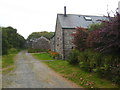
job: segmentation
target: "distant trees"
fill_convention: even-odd
[[[102,27],[99,28],[94,30],[95,31],[90,32],[89,35],[88,40],[87,42],[92,44],[91,47],[88,43],[88,46],[93,48],[97,51],[104,53],[112,53],[120,55],[119,53],[120,51],[120,15],[119,13],[115,13],[117,14],[113,17],[109,17],[110,20],[108,21],[102,21]]]
[[[50,40],[52,38],[54,34],[54,32],[51,32],[43,31],[41,32],[34,32],[29,35],[27,39],[27,43],[26,44],[27,48],[31,48],[32,46],[32,41],[36,39],[41,37],[42,36],[43,36]]]
[[[3,55],[8,53],[8,51],[10,48],[14,48],[19,49],[24,48],[25,42],[25,41],[24,37],[17,33],[17,30],[12,27],[1,27],[2,29],[1,28],[2,32],[2,53]]]
[[[27,39],[33,39],[38,38],[42,36],[46,37],[47,39],[51,39],[51,38],[54,34],[54,32],[51,32],[43,31],[41,32],[33,32],[33,33],[29,35]]]

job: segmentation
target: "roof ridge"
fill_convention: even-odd
[[[66,15],[70,15],[81,16],[88,16],[101,17],[106,17],[103,15],[104,16],[96,15],[89,15],[77,14],[68,14]],[[56,15],[63,15],[65,14],[59,13]]]

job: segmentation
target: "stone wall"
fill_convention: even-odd
[[[50,40],[50,49],[53,51],[55,51],[55,37],[52,37]]]
[[[74,29],[63,29],[64,33],[64,54],[66,59],[72,49],[76,47],[75,46],[72,42],[73,38],[72,34],[77,30]]]
[[[66,59],[70,52],[75,46],[72,42],[73,38],[72,34],[77,30],[73,29],[62,29],[60,23],[58,19],[57,21],[56,26],[55,39],[54,37],[55,43],[54,42],[55,47],[56,48],[54,48],[56,52],[58,52],[61,56],[62,59]]]
[[[60,54],[62,59],[66,59],[70,52],[75,46],[72,42],[73,37],[72,34],[77,30],[73,29],[64,29],[62,28],[60,23],[59,20],[60,19],[57,19],[56,24],[56,29],[54,39],[55,44],[54,42],[55,47],[54,45],[54,50]]]
[[[59,53],[63,59],[63,34],[61,26],[59,20],[57,19],[56,25],[55,38],[55,51]]]
[[[50,41],[44,37],[41,37],[33,41],[32,46],[33,49],[50,49]]]

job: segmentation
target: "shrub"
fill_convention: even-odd
[[[100,59],[100,54],[92,51],[93,50],[86,50],[82,52],[81,51],[78,57],[79,63],[80,68],[81,68],[87,71],[92,72],[93,72],[93,69],[97,67],[95,66],[99,66],[100,65],[100,61],[101,57]]]
[[[60,57],[59,53],[49,50],[48,52],[51,57],[55,59],[59,59]]]
[[[44,52],[48,52],[48,50],[46,49],[34,49],[30,48],[32,49],[28,49],[28,53],[37,53]]]
[[[79,54],[79,51],[77,50],[71,50],[71,51],[67,59],[68,62],[73,65],[78,64],[79,64],[78,58]]]
[[[119,13],[115,13],[117,14],[113,17],[109,17],[109,21],[102,21],[102,27],[95,30],[90,33],[89,33],[88,37],[89,36],[87,39],[89,40],[87,40],[90,45],[90,47],[92,42],[92,47],[97,51],[104,53],[111,53],[119,56],[120,54],[119,55],[120,49],[120,15]]]
[[[12,48],[8,50],[8,54],[15,54],[20,50],[13,48]]]
[[[120,84],[120,76],[119,78],[120,74],[120,58],[116,56],[107,54],[103,54],[96,52],[91,51],[93,50],[84,50],[86,51],[79,52],[78,60],[79,62],[79,67],[84,70],[89,72],[93,72],[96,73],[101,77],[103,77],[112,81],[118,84]]]
[[[88,35],[88,32],[85,28],[79,27],[76,28],[76,33],[72,34],[72,35],[74,38],[72,42],[73,42],[76,47],[76,49],[81,50],[79,51],[84,51],[84,50],[86,47],[86,39]]]
[[[73,34],[74,38],[73,41],[74,45],[75,43],[76,49],[80,51],[78,55],[77,52],[74,51],[70,53],[68,61],[71,63],[69,64],[79,63],[80,68],[81,68],[87,71],[97,73],[98,75],[113,81],[118,84],[120,84],[120,53],[119,55],[120,49],[120,15],[119,13],[115,13],[117,14],[113,17],[108,17],[109,19],[109,21],[102,21],[102,23],[100,24],[92,25],[88,30],[88,32],[86,29],[79,27],[77,28],[76,33]],[[90,49],[92,50],[87,50]]]

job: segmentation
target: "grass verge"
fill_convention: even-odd
[[[57,72],[61,74],[61,75],[69,80],[70,80],[79,85],[84,87],[85,88],[118,88],[118,86],[107,80],[103,79],[102,79],[95,74],[92,74],[84,71],[79,68],[80,67],[70,65],[67,61],[59,60],[57,61],[43,62],[45,63],[51,68],[55,70]]]
[[[33,53],[32,55],[36,57],[37,59],[42,60],[53,60],[53,59],[48,53],[44,52],[45,53]]]
[[[62,75],[63,77],[67,78],[67,79],[72,81],[80,86],[84,87],[85,88],[118,88],[118,86],[107,80],[103,79],[102,79],[95,74],[91,73],[93,74],[84,71],[79,68],[78,66],[74,66],[70,65],[67,61],[63,60],[54,60],[56,61],[51,61],[43,62],[46,64],[51,68]],[[37,59],[47,60],[51,60],[52,58],[48,56],[50,54],[45,53],[41,53],[39,54],[33,54],[33,56],[37,57]]]
[[[7,55],[3,55],[2,58],[2,73],[6,73],[14,69],[14,61],[15,63],[14,56],[15,58],[16,54],[9,54]]]
[[[14,56],[17,54],[11,54],[7,55],[3,55],[2,58],[2,68],[6,68],[14,64]]]

